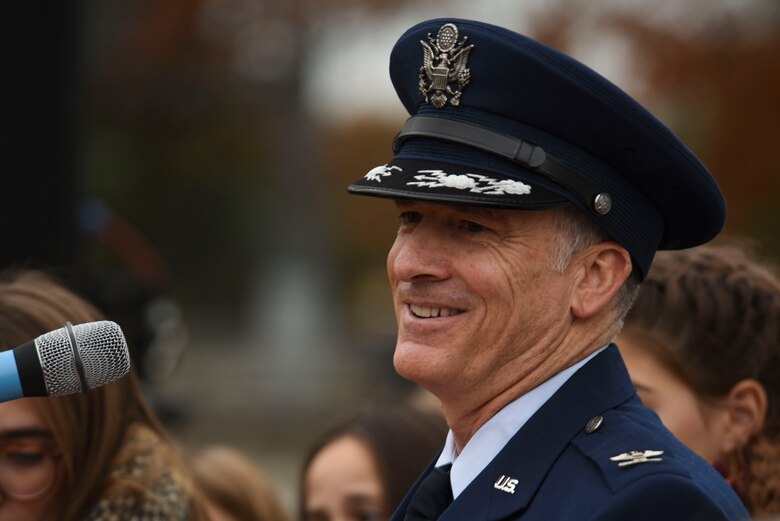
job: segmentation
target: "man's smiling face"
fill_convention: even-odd
[[[501,386],[506,378],[512,379],[513,365],[524,352],[543,341],[555,327],[569,319],[571,287],[567,275],[552,270],[557,228],[553,211],[502,210],[414,201],[397,201],[400,224],[395,242],[388,256],[388,271],[399,329],[394,361],[397,371],[403,376],[419,383],[436,393],[444,388],[453,393],[476,392],[490,394],[490,386]]]

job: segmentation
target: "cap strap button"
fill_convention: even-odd
[[[594,200],[594,208],[597,213],[601,215],[605,215],[610,211],[612,207],[612,202],[611,197],[607,192],[602,192],[597,195]]]

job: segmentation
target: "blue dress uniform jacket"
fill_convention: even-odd
[[[566,382],[513,437],[499,454],[455,500],[440,517],[442,521],[515,520],[588,520],[709,521],[750,519],[748,514],[732,489],[712,467],[679,442],[662,424],[656,415],[640,403],[616,346],[611,345],[585,365]],[[651,460],[621,466],[610,458],[634,451],[663,451],[662,455],[646,458]],[[414,486],[390,520],[403,521],[407,505],[420,482],[432,469],[432,463]],[[596,415],[604,419],[596,430],[585,428]]]

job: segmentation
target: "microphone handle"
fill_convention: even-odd
[[[18,398],[32,396],[47,396],[48,392],[45,383],[34,339],[14,349],[0,352],[0,403]]]
[[[23,392],[16,362],[14,354],[12,350],[7,350],[0,353],[0,402],[4,402],[23,397]]]

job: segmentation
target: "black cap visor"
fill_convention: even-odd
[[[447,202],[498,208],[543,209],[563,206],[569,202],[563,196],[543,187],[538,183],[466,166],[445,163],[438,161],[406,159],[395,159],[389,163],[372,169],[361,179],[349,186],[348,191],[357,194],[389,198],[422,200],[438,202]]]

